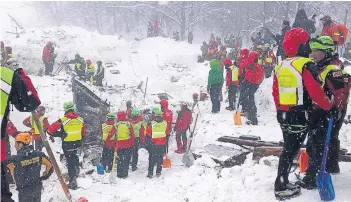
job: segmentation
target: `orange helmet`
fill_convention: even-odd
[[[15,141],[17,142],[21,142],[25,144],[29,144],[31,142],[31,138],[32,139],[30,134],[26,132],[22,132],[24,133],[20,133],[15,137]]]

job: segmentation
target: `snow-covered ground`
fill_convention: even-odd
[[[55,28],[30,32],[19,39],[11,41],[14,51],[28,58],[36,58],[38,65],[42,66],[40,60],[42,47],[50,37],[59,45],[57,49],[60,59],[66,56],[73,58],[75,53],[79,52],[83,57],[91,57],[94,61],[101,59],[105,62],[115,63],[113,67],[107,68],[106,82],[108,86],[122,86],[129,87],[138,85],[142,81],[149,80],[146,99],[150,107],[155,100],[154,93],[167,92],[175,98],[170,102],[174,108],[179,100],[191,101],[192,93],[206,89],[209,67],[207,63],[201,64],[196,64],[197,56],[200,52],[200,44],[190,45],[184,42],[175,42],[169,39],[159,38],[151,38],[140,41],[127,42],[123,40],[119,40],[113,36],[102,36],[95,33],[90,33],[79,28]],[[276,176],[278,157],[267,157],[272,163],[271,167],[266,165],[261,161],[257,163],[252,162],[250,153],[243,165],[220,169],[209,156],[205,155],[196,161],[194,166],[188,168],[183,166],[181,159],[182,155],[175,154],[175,139],[173,135],[170,142],[170,151],[169,155],[172,162],[172,169],[163,169],[161,178],[147,179],[148,154],[143,148],[139,152],[139,162],[137,171],[129,173],[129,178],[125,180],[117,180],[117,184],[109,184],[108,175],[103,176],[95,174],[79,179],[80,189],[71,191],[74,201],[83,196],[91,202],[129,201],[133,202],[146,201],[187,201],[191,202],[202,201],[230,202],[239,201],[275,201],[273,190],[273,184]],[[264,80],[256,95],[256,102],[258,106],[259,126],[235,126],[233,120],[233,114],[225,109],[226,103],[222,103],[220,114],[213,115],[210,111],[210,100],[200,103],[199,111],[194,112],[200,114],[193,144],[193,150],[201,150],[208,144],[220,144],[214,140],[223,135],[239,136],[244,134],[261,136],[262,140],[278,141],[282,139],[281,131],[276,120],[275,111],[271,92],[272,78]],[[63,102],[73,99],[70,76],[63,72],[59,75],[54,77],[42,76],[30,76],[38,92],[43,104],[47,109],[47,114],[50,124],[63,115]],[[113,106],[111,111],[117,111],[125,106],[124,101],[131,99],[136,106],[140,106],[143,96],[139,90],[127,89],[118,94],[107,91],[103,92],[97,88],[91,87],[100,97],[108,99]],[[341,174],[332,177],[336,195],[336,201],[350,201],[351,194],[349,184],[351,177],[351,163],[341,163]],[[54,174],[49,180],[44,182],[42,201],[65,201],[65,197],[60,188],[57,178]],[[351,151],[351,138],[346,136],[351,132],[351,124],[343,126],[340,135],[342,147]],[[320,200],[317,191],[309,191],[303,190],[301,196],[291,200],[300,202]],[[22,125],[22,121],[29,113],[19,113],[15,110],[11,115],[11,119],[21,131],[27,128]],[[121,73],[117,75],[109,73],[111,69],[118,69]],[[174,83],[170,82],[172,75],[180,80]],[[54,150],[59,150],[59,140],[53,146]],[[68,37],[61,37],[63,32]],[[60,164],[61,168],[65,170],[65,166]],[[351,66],[347,70],[351,72]],[[172,108],[173,112],[178,109]]]

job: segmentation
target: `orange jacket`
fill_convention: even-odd
[[[321,35],[328,36],[329,36],[335,41],[339,41],[339,36],[340,38],[338,26],[336,24],[332,23],[330,25],[326,26],[323,27]]]

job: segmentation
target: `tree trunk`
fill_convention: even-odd
[[[186,7],[185,9],[186,5],[186,3],[184,0],[182,3],[181,18],[181,23],[180,30],[181,28],[180,32],[181,36],[180,36],[182,41],[183,41],[185,37],[186,21],[186,15],[185,17]]]

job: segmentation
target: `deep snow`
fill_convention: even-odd
[[[11,41],[14,51],[27,58],[36,58],[37,66],[42,66],[40,59],[42,46],[49,38],[53,38],[60,47],[57,50],[60,58],[67,56],[73,58],[75,53],[79,52],[85,57],[90,56],[94,61],[101,59],[105,62],[116,63],[113,67],[107,68],[107,86],[119,85],[135,86],[148,77],[149,81],[147,95],[147,101],[150,107],[157,100],[153,93],[167,92],[172,95],[171,106],[174,113],[179,108],[175,108],[179,100],[186,100],[190,102],[192,93],[206,89],[208,68],[208,63],[196,64],[197,56],[200,52],[200,44],[190,45],[184,42],[175,42],[169,39],[159,38],[145,39],[139,42],[128,42],[117,39],[113,36],[103,36],[85,31],[79,28],[53,28],[30,32],[21,38]],[[169,155],[172,161],[172,169],[163,169],[161,178],[146,179],[148,153],[143,148],[139,152],[138,171],[129,173],[129,178],[125,180],[118,180],[116,184],[109,184],[108,175],[101,176],[95,173],[90,177],[79,179],[78,183],[82,188],[71,192],[75,201],[82,195],[92,202],[103,201],[136,201],[187,201],[191,202],[202,201],[228,202],[233,201],[275,201],[273,190],[273,183],[276,177],[278,157],[267,157],[272,163],[271,167],[264,165],[262,160],[257,165],[250,160],[251,153],[242,166],[220,169],[207,154],[196,161],[195,165],[189,168],[183,166],[181,160],[182,155],[175,154],[175,137],[172,135]],[[200,103],[200,118],[197,126],[196,135],[192,146],[194,150],[200,151],[208,144],[220,144],[214,141],[219,137],[225,135],[239,136],[243,134],[258,135],[264,140],[278,141],[282,139],[281,131],[275,117],[275,110],[271,93],[272,78],[265,80],[260,87],[256,96],[256,102],[258,106],[259,126],[234,126],[232,113],[224,109],[226,103],[222,102],[221,113],[214,115],[210,113],[210,100]],[[43,104],[47,109],[47,114],[50,124],[63,115],[63,103],[72,99],[70,76],[63,72],[58,76],[53,77],[43,76],[30,76],[38,92]],[[100,96],[109,100],[113,106],[112,111],[124,108],[126,99],[130,99],[139,107],[143,96],[139,90],[127,89],[118,94],[105,92],[100,92],[98,88],[90,87]],[[332,177],[336,193],[336,201],[350,201],[351,163],[341,163],[341,174]],[[44,182],[42,201],[64,201],[65,199],[55,174],[49,180]],[[341,145],[351,151],[351,138],[346,136],[351,132],[351,125],[344,125],[340,133]],[[309,191],[303,190],[301,196],[291,200],[299,202],[312,201],[319,201],[318,191]],[[15,110],[11,115],[11,119],[20,130],[27,130],[22,121],[29,113],[19,113]],[[55,144],[51,144],[55,151],[60,149],[60,141],[56,138]],[[119,69],[122,74],[116,75],[108,73],[110,69]],[[175,83],[169,82],[171,75],[180,79]],[[65,166],[60,164],[61,169],[66,170]],[[62,33],[68,37],[62,37]],[[233,146],[229,144],[222,144],[228,146]],[[33,64],[28,62],[24,64]]]

